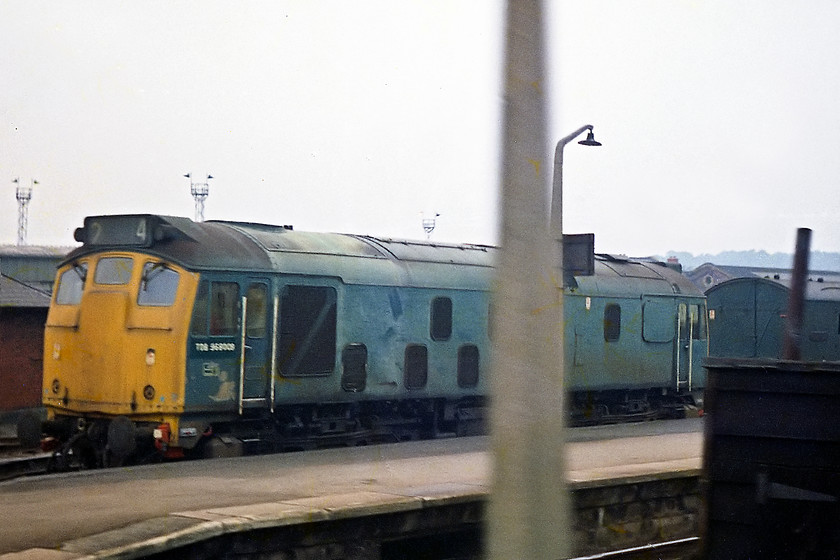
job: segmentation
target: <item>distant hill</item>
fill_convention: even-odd
[[[749,250],[751,251],[727,251],[716,254],[703,254],[695,256],[692,253],[669,251],[665,257],[657,257],[663,260],[670,257],[676,257],[682,266],[684,271],[688,271],[708,262],[721,265],[779,268],[793,268],[793,253],[768,253],[764,251]],[[815,270],[840,272],[840,253],[812,251],[809,257],[809,269]]]

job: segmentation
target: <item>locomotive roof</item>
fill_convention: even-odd
[[[242,222],[218,221],[195,222],[187,218],[151,215],[90,216],[75,236],[85,244],[69,254],[64,262],[70,262],[84,255],[103,250],[137,250],[169,259],[191,270],[274,272],[279,271],[288,274],[312,274],[337,277],[348,283],[410,285],[487,290],[499,248],[485,245],[443,243],[392,239],[361,235],[294,231],[291,227]],[[578,276],[576,292],[591,295],[619,296],[631,294],[670,295],[677,293],[702,296],[702,292],[680,273],[659,262],[608,255],[595,255],[595,276]]]
[[[227,225],[252,239],[264,249],[274,269],[289,273],[310,273],[341,277],[345,282],[363,284],[392,284],[477,289],[486,289],[493,264],[495,249],[488,246],[465,244],[445,244],[420,241],[398,240],[350,234],[332,233],[300,232],[285,228],[279,230],[275,227],[256,224],[228,223]]]
[[[77,231],[77,238],[86,242],[83,246],[69,254],[65,263],[95,251],[132,249],[167,258],[191,270],[207,270],[267,272],[280,271],[290,274],[313,274],[338,277],[349,283],[374,284],[383,283],[485,289],[494,260],[495,247],[466,244],[446,244],[423,241],[398,240],[349,234],[294,231],[291,227],[241,222],[216,221],[194,222],[188,218],[150,215],[132,216],[102,216],[85,218],[85,227]],[[110,235],[101,235],[105,243],[94,243],[92,232],[95,227],[116,230]],[[145,236],[136,239],[117,228],[135,228],[140,222]]]
[[[680,272],[659,261],[604,254],[596,254],[594,276],[575,276],[578,286],[575,290],[586,295],[609,296],[626,296],[630,294],[661,295],[671,295],[678,294],[702,297],[702,291]]]

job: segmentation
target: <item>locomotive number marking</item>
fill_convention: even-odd
[[[98,244],[101,238],[103,228],[101,224],[97,222],[91,222],[91,243]]]
[[[195,347],[196,351],[202,352],[231,351],[235,351],[236,347],[234,343],[206,343],[196,342]]]
[[[136,237],[141,241],[145,241],[146,237],[146,219],[141,219],[138,223],[137,229],[135,233]]]

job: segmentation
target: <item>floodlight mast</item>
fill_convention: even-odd
[[[18,202],[18,230],[17,245],[25,245],[26,241],[28,226],[28,207],[32,196],[33,186],[39,182],[32,178],[30,187],[21,186],[19,178],[15,178],[12,182],[16,184],[16,198]]]
[[[427,240],[430,239],[433,232],[436,226],[436,218],[440,216],[440,213],[435,213],[433,218],[427,218],[423,217],[422,221],[422,225],[427,237]]]
[[[192,180],[191,173],[188,173],[183,176],[190,180],[191,192],[195,202],[195,222],[204,222],[204,212],[205,202],[209,195],[209,180],[214,178],[209,173],[204,181],[194,182]]]

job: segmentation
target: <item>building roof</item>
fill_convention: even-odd
[[[789,273],[786,278],[772,277],[746,276],[736,278],[717,284],[705,292],[711,302],[714,294],[723,293],[728,295],[729,293],[742,294],[741,287],[747,284],[770,286],[775,286],[787,301],[792,285],[792,280]],[[827,280],[822,277],[811,275],[804,284],[804,297],[806,301],[826,300],[835,302],[840,301],[840,281],[837,281],[837,276]]]
[[[73,248],[69,247],[20,245],[0,245],[0,307],[49,307],[52,286],[57,266]]]
[[[712,263],[705,263],[685,274],[696,286],[705,291],[723,282],[736,278],[765,278],[789,283],[792,275],[792,269],[765,267],[757,267],[726,265],[719,265]],[[815,282],[840,283],[840,272],[832,271],[809,270],[807,279]]]
[[[49,308],[51,293],[51,283],[30,282],[26,283],[15,279],[4,274],[0,274],[0,307]]]
[[[53,257],[61,259],[76,246],[50,246],[28,245],[6,245],[0,244],[0,260],[4,257],[32,257],[51,258]]]

